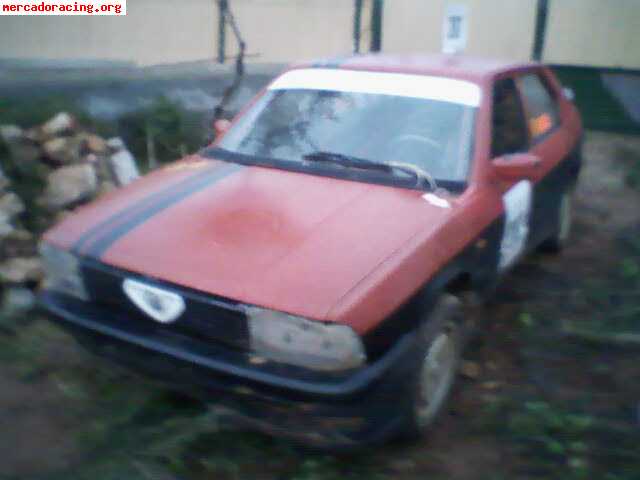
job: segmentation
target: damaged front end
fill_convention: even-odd
[[[40,301],[47,313],[92,351],[131,369],[142,372],[174,388],[194,394],[225,410],[224,418],[235,424],[247,425],[267,433],[287,437],[295,441],[324,448],[353,447],[386,438],[401,425],[403,390],[411,368],[414,342],[409,333],[383,355],[368,361],[362,339],[348,326],[313,321],[184,289],[118,270],[100,263],[84,259],[78,263],[76,276],[82,280],[83,296],[70,294],[68,289],[61,290],[55,283],[41,294]],[[182,297],[185,310],[176,321],[164,322],[152,318],[127,297],[123,284],[130,279]]]

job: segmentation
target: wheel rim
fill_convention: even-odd
[[[566,193],[563,197],[560,210],[560,221],[558,237],[561,243],[566,241],[569,237],[571,229],[572,218],[571,217],[571,197]]]
[[[456,360],[456,347],[452,332],[443,331],[432,342],[423,360],[420,382],[420,396],[417,408],[417,416],[420,426],[426,426],[432,421],[446,398],[454,380]]]

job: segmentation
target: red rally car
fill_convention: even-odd
[[[580,169],[582,126],[577,110],[550,70],[535,63],[516,64],[454,56],[380,56],[370,55],[295,66],[278,77],[232,122],[217,121],[218,141],[198,153],[159,170],[83,208],[46,233],[40,248],[48,271],[40,303],[62,325],[97,352],[178,386],[189,388],[232,410],[236,418],[265,431],[319,446],[361,445],[402,433],[420,433],[432,423],[445,404],[455,378],[468,326],[460,307],[465,291],[487,297],[503,274],[526,253],[542,245],[558,249],[568,240],[571,218],[571,193]]]

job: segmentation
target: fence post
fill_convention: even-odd
[[[372,10],[371,27],[371,38],[370,51],[377,52],[381,51],[382,47],[382,18],[383,14],[384,0],[373,0]]]
[[[353,37],[354,42],[353,53],[360,53],[361,33],[362,18],[363,0],[355,0],[354,10],[354,14]]]
[[[532,55],[532,60],[540,61],[543,55],[548,13],[548,0],[538,0],[537,7],[534,40]]]
[[[226,17],[228,5],[228,0],[217,0],[218,8],[218,21],[218,63],[222,64],[225,62],[226,54]]]

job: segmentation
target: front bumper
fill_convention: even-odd
[[[408,380],[418,359],[415,339],[410,333],[404,336],[381,358],[357,370],[338,374],[322,372],[271,362],[257,364],[249,353],[163,331],[152,322],[145,328],[134,322],[128,322],[125,315],[50,292],[40,294],[40,304],[49,315],[92,351],[133,369],[150,375],[174,388],[191,392],[231,412],[234,422],[248,425],[270,434],[287,437],[302,443],[323,448],[343,448],[379,442],[388,438],[404,426],[409,396]]]

